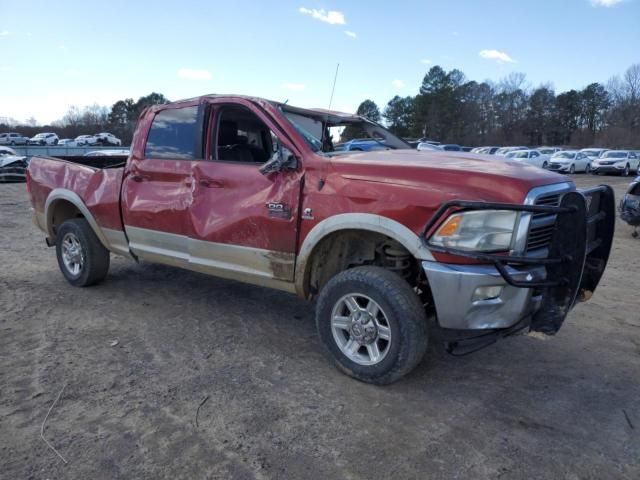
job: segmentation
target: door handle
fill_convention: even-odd
[[[143,175],[137,173],[133,173],[130,178],[134,181],[139,183],[140,182],[147,180],[151,179],[150,178],[149,176]]]
[[[199,185],[206,188],[223,188],[224,186],[223,182],[218,180],[204,178],[199,180]]]

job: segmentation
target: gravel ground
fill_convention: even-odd
[[[618,222],[612,258],[600,288],[589,303],[577,306],[558,335],[545,341],[524,336],[512,337],[467,357],[451,357],[435,344],[421,365],[405,379],[388,387],[367,386],[338,373],[321,355],[313,320],[313,306],[287,294],[161,266],[134,263],[113,256],[110,274],[104,285],[85,289],[73,288],[64,281],[57,267],[54,250],[46,248],[42,235],[32,224],[24,184],[1,184],[0,193],[0,477],[4,479],[235,478],[328,479],[411,478],[640,479],[640,302],[639,298],[640,240],[631,239],[631,228]],[[622,195],[629,179],[578,175],[575,180],[581,187],[607,181]],[[64,385],[64,390],[48,418],[44,435],[69,463],[65,464],[40,438],[40,429],[47,412]]]

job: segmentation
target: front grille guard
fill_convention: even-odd
[[[467,258],[486,263],[492,263],[500,274],[509,285],[521,288],[555,288],[562,287],[571,291],[573,298],[569,303],[572,307],[579,289],[593,292],[603,273],[610,251],[615,220],[614,190],[605,184],[586,190],[565,193],[559,206],[530,205],[456,200],[443,203],[422,230],[421,238],[427,248],[432,251]],[[470,210],[507,210],[526,213],[552,214],[557,216],[548,256],[544,258],[529,257],[510,254],[474,252],[457,248],[436,246],[429,243],[427,237],[444,220],[451,214]],[[547,266],[547,278],[518,280],[508,271],[507,266]],[[584,286],[580,283],[585,266],[589,268],[589,275]]]

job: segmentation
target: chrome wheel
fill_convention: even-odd
[[[81,244],[78,238],[74,233],[69,232],[64,235],[61,246],[62,246],[62,257],[64,265],[68,272],[75,276],[79,275],[81,273],[84,263],[84,252]]]
[[[389,352],[391,344],[391,329],[385,313],[375,301],[366,295],[354,293],[343,296],[337,301],[333,308],[331,315],[331,330],[336,343],[343,354],[352,361],[360,365],[368,366],[377,364],[383,360]]]

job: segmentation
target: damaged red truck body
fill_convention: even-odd
[[[47,244],[55,247],[61,272],[70,283],[79,287],[99,283],[107,276],[110,252],[139,261],[156,262],[294,293],[306,299],[317,298],[316,323],[324,351],[340,370],[360,380],[382,384],[396,380],[418,365],[433,334],[445,341],[452,353],[471,351],[515,332],[532,330],[554,335],[575,303],[589,298],[603,274],[611,247],[615,217],[613,192],[607,185],[580,192],[565,176],[492,157],[453,152],[419,152],[378,124],[357,116],[333,111],[304,109],[252,97],[211,95],[146,109],[139,118],[129,157],[32,158],[26,176],[37,225],[45,232]],[[380,143],[380,149],[364,152],[343,151],[332,142],[344,126]]]

